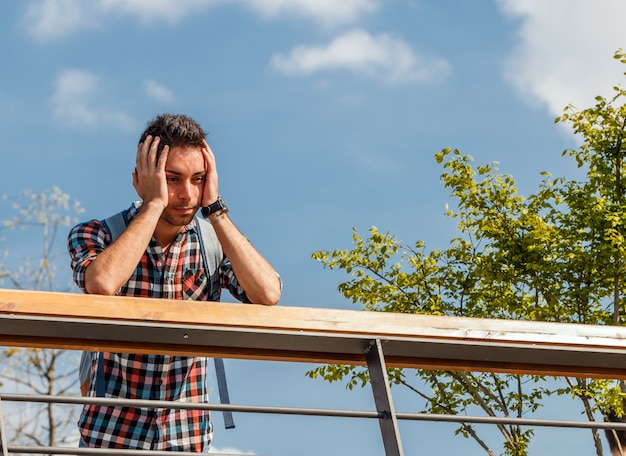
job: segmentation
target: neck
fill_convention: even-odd
[[[168,250],[170,246],[174,242],[181,231],[182,231],[183,227],[175,226],[170,225],[163,221],[159,221],[156,228],[154,233],[154,237],[157,241],[161,247],[164,252]]]

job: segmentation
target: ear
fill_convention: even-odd
[[[136,191],[136,192],[141,199],[141,196],[138,191],[138,186],[139,182],[138,181],[138,177],[137,168],[135,167],[133,172],[132,175],[132,184]]]

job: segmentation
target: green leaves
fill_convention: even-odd
[[[472,157],[448,146],[435,154],[435,161],[442,167],[441,182],[449,190],[452,202],[446,205],[446,215],[455,221],[459,234],[443,249],[429,250],[421,240],[412,247],[400,244],[389,232],[383,234],[374,226],[364,238],[353,229],[353,249],[317,252],[311,256],[325,267],[344,271],[349,277],[337,287],[345,297],[366,310],[593,324],[623,324],[626,304],[626,169],[626,91],[615,85],[613,98],[595,97],[595,106],[582,110],[568,105],[555,122],[569,125],[583,142],[578,149],[564,150],[562,156],[574,159],[578,167],[586,171],[586,179],[578,181],[542,172],[536,193],[526,197],[519,194],[515,178],[499,172],[497,162],[474,166]],[[606,380],[566,379],[567,387],[558,387],[539,377],[449,372],[417,371],[413,373],[420,387],[409,384],[407,372],[393,371],[392,383],[407,386],[426,401],[426,410],[435,413],[468,413],[476,409],[492,416],[522,416],[536,411],[549,394],[569,394],[579,399],[590,420],[599,412],[606,418],[623,416],[626,385],[616,381]],[[503,438],[504,455],[526,455],[533,431],[512,426],[498,426]],[[309,374],[330,381],[347,380],[349,388],[368,382],[365,371],[349,366],[324,366]],[[473,439],[489,454],[494,454],[471,425],[461,424],[456,433]],[[613,57],[626,65],[626,53],[619,49]],[[596,452],[601,456],[601,446],[596,432]]]

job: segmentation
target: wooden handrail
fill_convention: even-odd
[[[388,366],[423,368],[427,369],[485,371],[626,379],[626,328],[621,327],[388,313],[299,307],[248,305],[229,303],[205,302],[9,290],[0,290],[0,345],[29,347],[101,350],[122,352],[217,356],[221,357],[327,363],[366,364],[365,354],[372,341],[381,340]]]

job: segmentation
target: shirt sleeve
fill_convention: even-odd
[[[70,230],[67,241],[74,281],[81,290],[86,294],[85,281],[85,270],[91,263],[106,247],[110,242],[110,236],[102,223],[96,219],[88,222],[77,225]]]
[[[224,259],[220,265],[220,271],[221,287],[228,290],[233,297],[243,303],[251,303],[247,296],[244,290],[239,283],[237,278],[228,259],[224,257]]]

